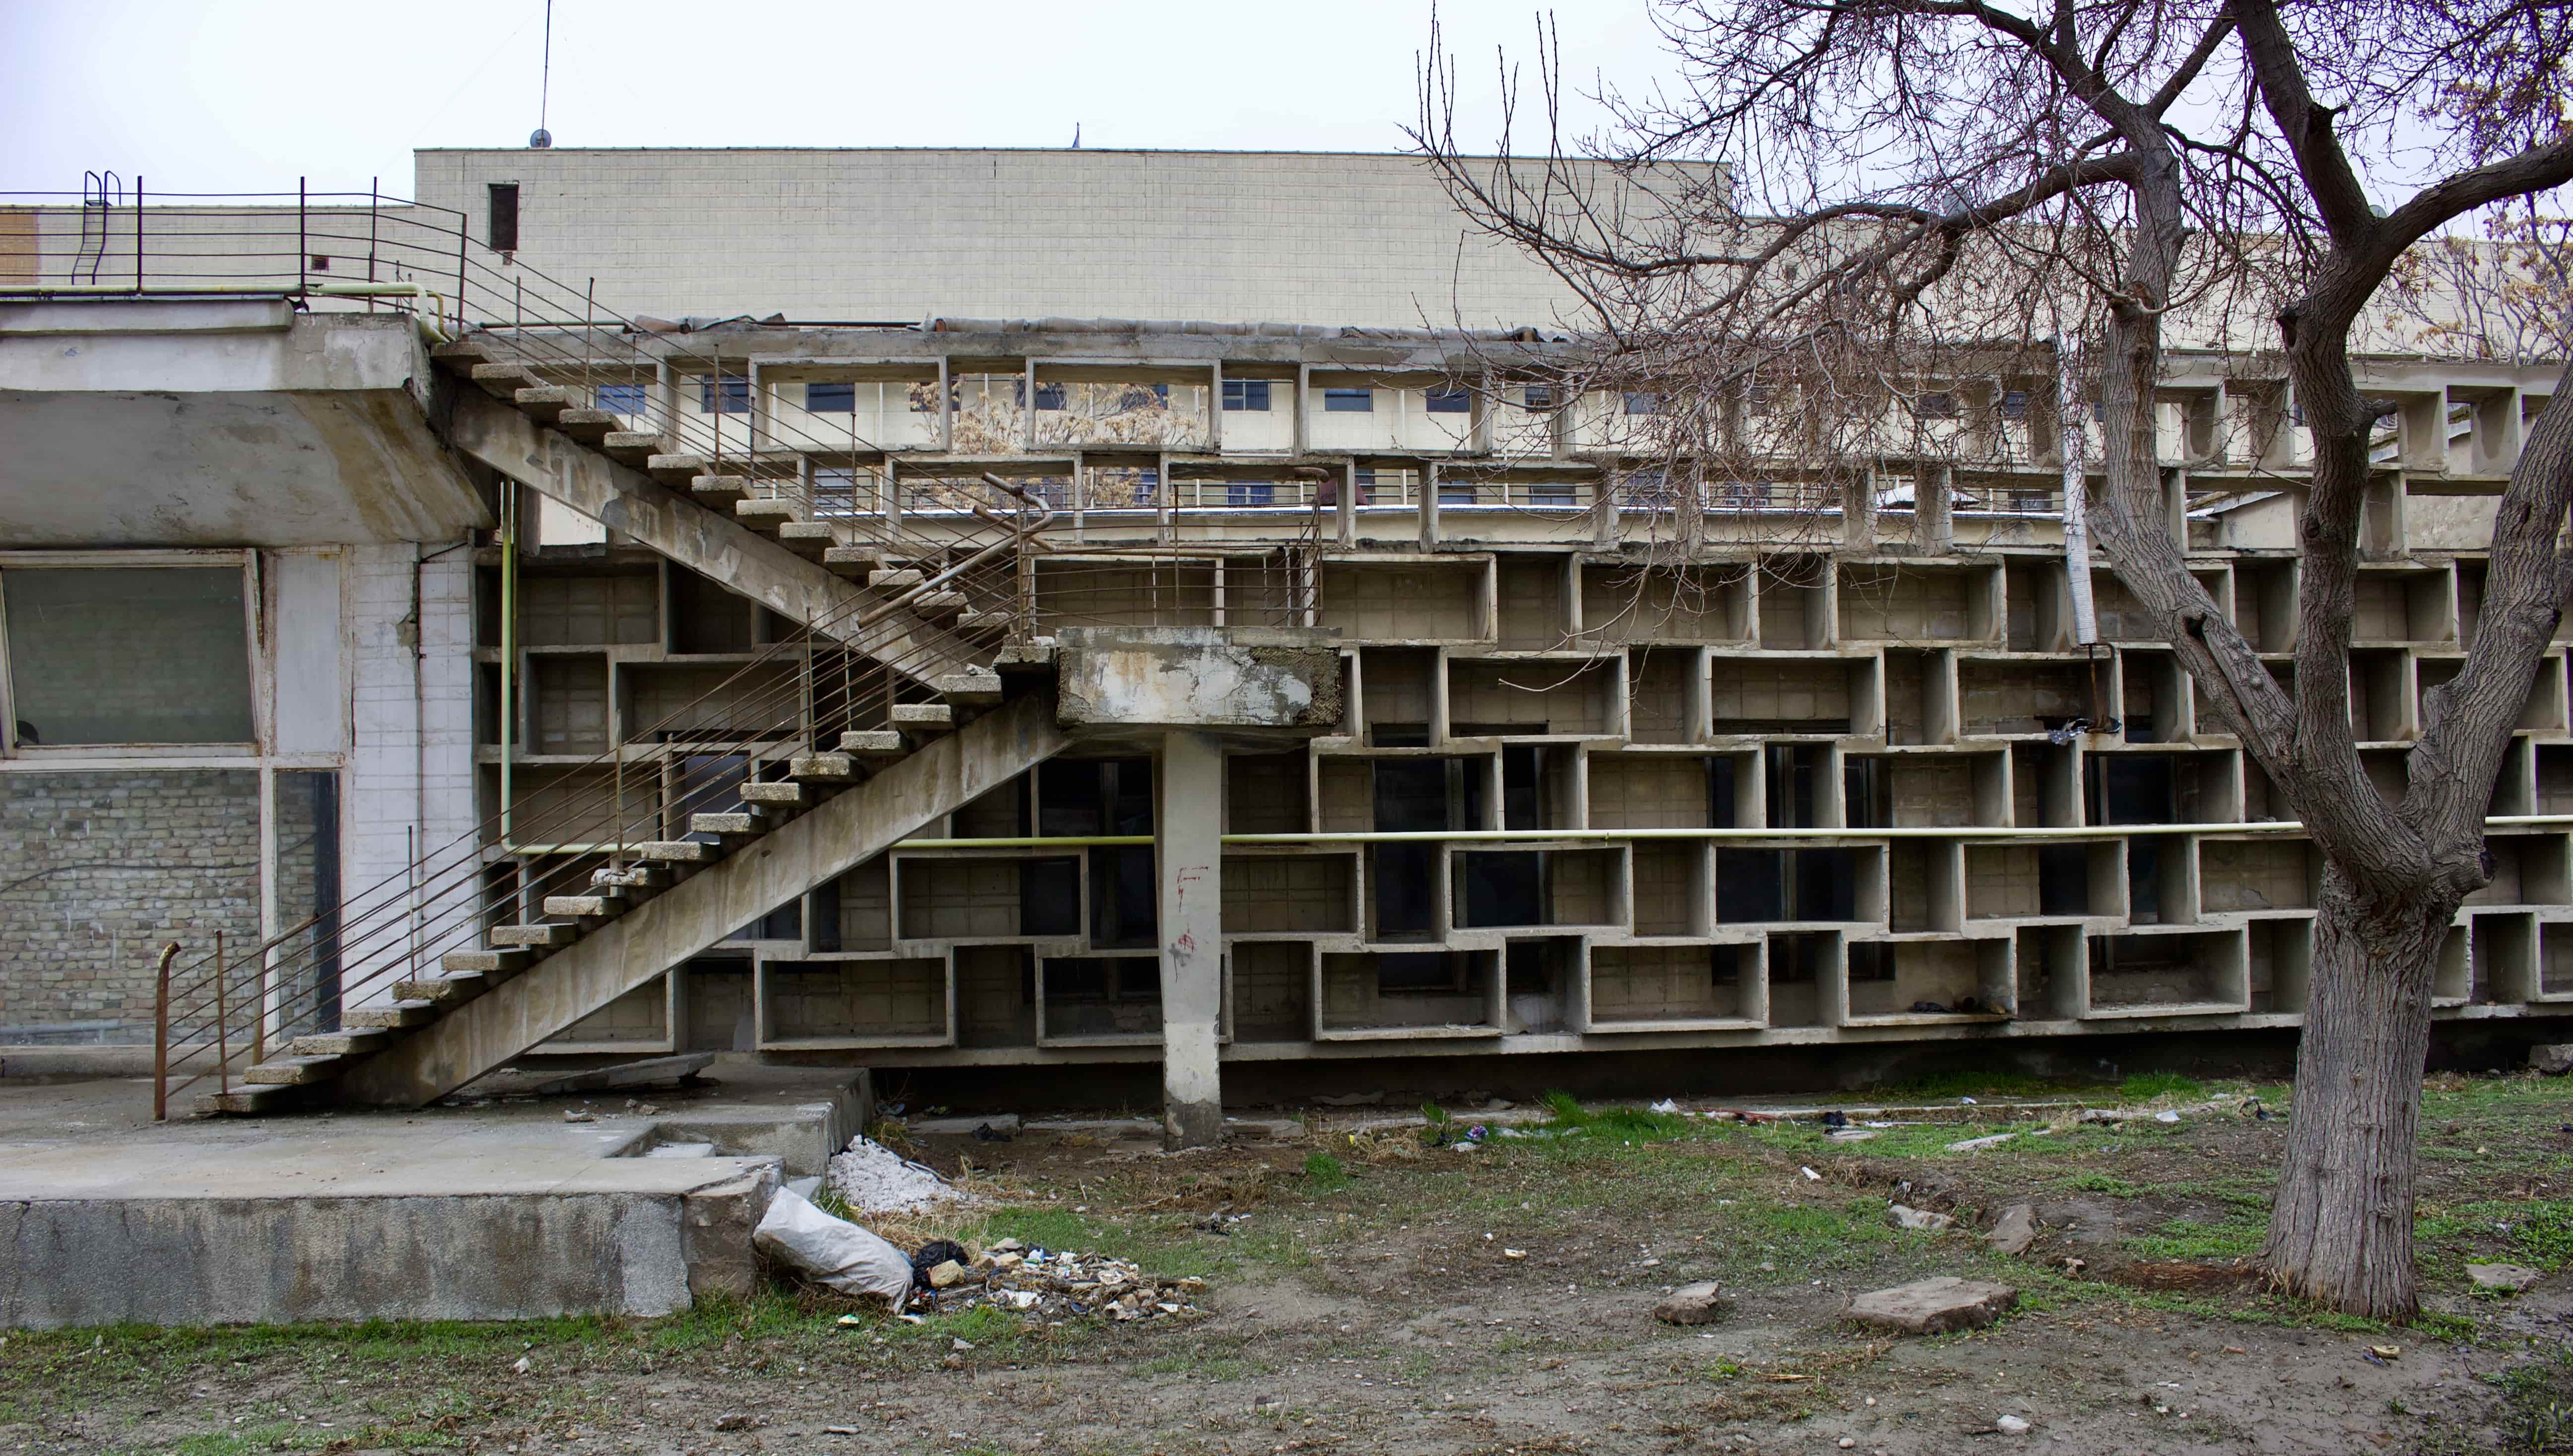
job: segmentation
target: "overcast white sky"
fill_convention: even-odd
[[[1310,0],[1259,5],[1160,0],[784,3],[774,0],[555,0],[549,126],[559,146],[1066,146],[1079,123],[1085,147],[1399,151],[1430,21],[1427,0]],[[359,0],[1,0],[0,191],[78,190],[86,168],[143,176],[152,192],[290,190],[306,175],[316,190],[410,190],[415,147],[521,147],[536,123],[545,0],[452,0],[437,6]],[[1498,118],[1494,46],[1530,59],[1538,7],[1520,0],[1447,0],[1442,17],[1473,112],[1459,140],[1486,143]],[[1568,74],[1586,87],[1594,71],[1631,81],[1655,71],[1658,53],[1642,0],[1572,0],[1556,10]]]

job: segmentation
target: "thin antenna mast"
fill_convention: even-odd
[[[539,126],[530,137],[528,145],[534,149],[551,148],[552,140],[546,126],[549,102],[550,47],[552,0],[545,0],[544,29],[540,83]]]

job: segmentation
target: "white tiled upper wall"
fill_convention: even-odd
[[[481,238],[493,182],[519,185],[521,260],[575,287],[594,274],[601,304],[625,313],[710,316],[783,313],[789,320],[910,322],[927,317],[1118,317],[1400,327],[1504,327],[1566,323],[1572,300],[1559,283],[1520,254],[1476,234],[1417,159],[1384,155],[1073,151],[556,149],[545,151],[423,150],[416,157],[418,200],[463,211]]]

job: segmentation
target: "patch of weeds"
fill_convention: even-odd
[[[2503,1396],[2502,1426],[2506,1450],[2528,1456],[2573,1456],[2573,1352],[2556,1345],[2541,1358],[2485,1377]]]
[[[1631,1106],[1610,1106],[1594,1111],[1584,1107],[1568,1093],[1558,1091],[1545,1093],[1542,1099],[1551,1114],[1549,1125],[1556,1129],[1630,1140],[1667,1140],[1688,1135],[1696,1128],[1690,1120],[1680,1115]]]
[[[2123,1239],[2124,1247],[2145,1258],[2197,1262],[2222,1262],[2246,1256],[2258,1250],[2267,1230],[2263,1221],[2234,1216],[2214,1223],[2186,1218],[2170,1220],[2153,1233]]]
[[[2416,1240],[2425,1244],[2442,1244],[2462,1249],[2498,1238],[2504,1240],[2512,1253],[2551,1270],[2573,1262],[2573,1200],[2490,1200],[2463,1204],[2416,1218]]]
[[[1926,1076],[1901,1083],[1883,1085],[1869,1090],[1872,1095],[1890,1100],[1949,1099],[1964,1096],[1983,1098],[2014,1098],[2059,1095],[2065,1088],[2024,1074],[1966,1071],[1955,1071]]]
[[[1312,1192],[1318,1195],[1331,1193],[1348,1186],[1351,1180],[1346,1168],[1340,1159],[1325,1151],[1316,1150],[1309,1153],[1303,1163],[1303,1174]]]
[[[2097,1192],[2125,1198],[2142,1197],[2146,1191],[2144,1186],[2129,1180],[2104,1173],[2093,1172],[2079,1174],[2064,1180],[2062,1186],[2070,1190]]]
[[[2145,1101],[2164,1096],[2200,1097],[2204,1092],[2203,1085],[2194,1080],[2174,1073],[2148,1073],[2130,1077],[2120,1087],[2121,1095],[2130,1101]]]

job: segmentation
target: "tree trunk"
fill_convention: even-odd
[[[2412,1239],[2419,1097],[2429,1038],[2433,980],[2456,902],[2436,893],[2369,897],[2326,864],[2311,956],[2310,998],[2299,1049],[2286,1153],[2260,1263],[2278,1288],[2346,1313],[2406,1322],[2418,1312]]]

